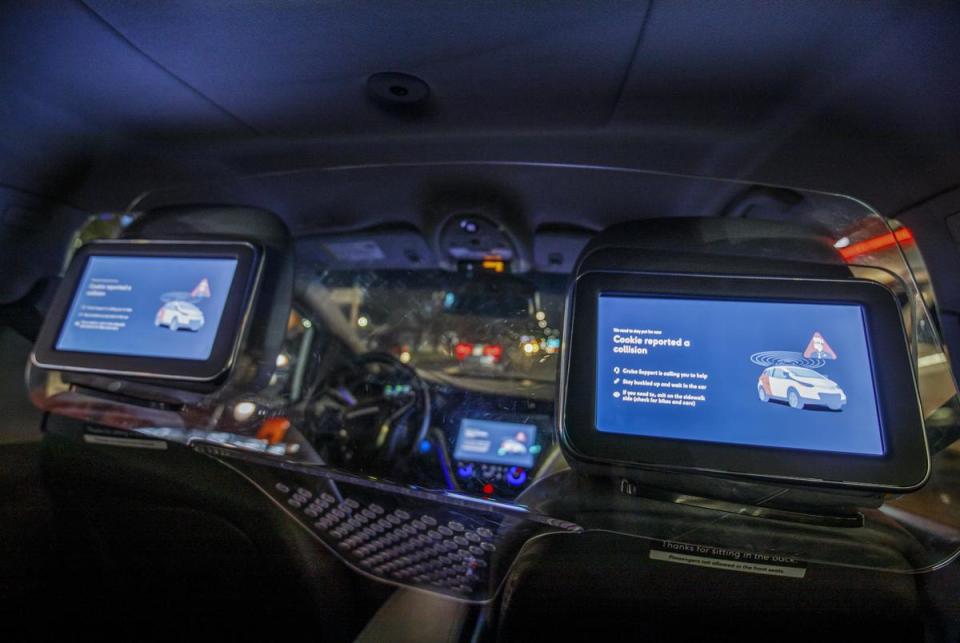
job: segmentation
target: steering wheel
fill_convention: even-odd
[[[350,458],[367,463],[394,467],[416,452],[430,428],[431,404],[428,386],[414,369],[389,353],[373,352],[359,355],[352,359],[346,367],[335,376],[326,394],[338,402],[338,434]]]

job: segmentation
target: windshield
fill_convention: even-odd
[[[418,271],[332,271],[319,274],[310,286],[327,292],[319,312],[315,298],[306,302],[312,313],[339,316],[344,323],[336,326],[345,340],[366,352],[386,352],[421,371],[449,377],[524,379],[551,383],[555,380],[567,276],[533,272],[522,276],[483,273],[474,275],[436,270]]]

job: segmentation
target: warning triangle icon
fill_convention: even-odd
[[[207,278],[203,278],[191,292],[191,298],[211,298],[211,293],[210,286]]]
[[[819,332],[815,332],[809,342],[803,354],[805,358],[811,358],[835,360],[837,356],[826,340]]]

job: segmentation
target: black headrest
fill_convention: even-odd
[[[848,278],[850,273],[829,237],[805,227],[789,223],[751,219],[709,218],[690,217],[652,219],[616,224],[606,229],[590,241],[581,253],[576,270],[577,274],[592,269],[615,269],[643,271],[744,274]]]

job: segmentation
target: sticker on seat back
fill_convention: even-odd
[[[806,564],[791,557],[743,551],[710,546],[681,543],[670,541],[664,541],[651,547],[650,559],[655,561],[688,565],[722,570],[799,579],[806,576]]]

